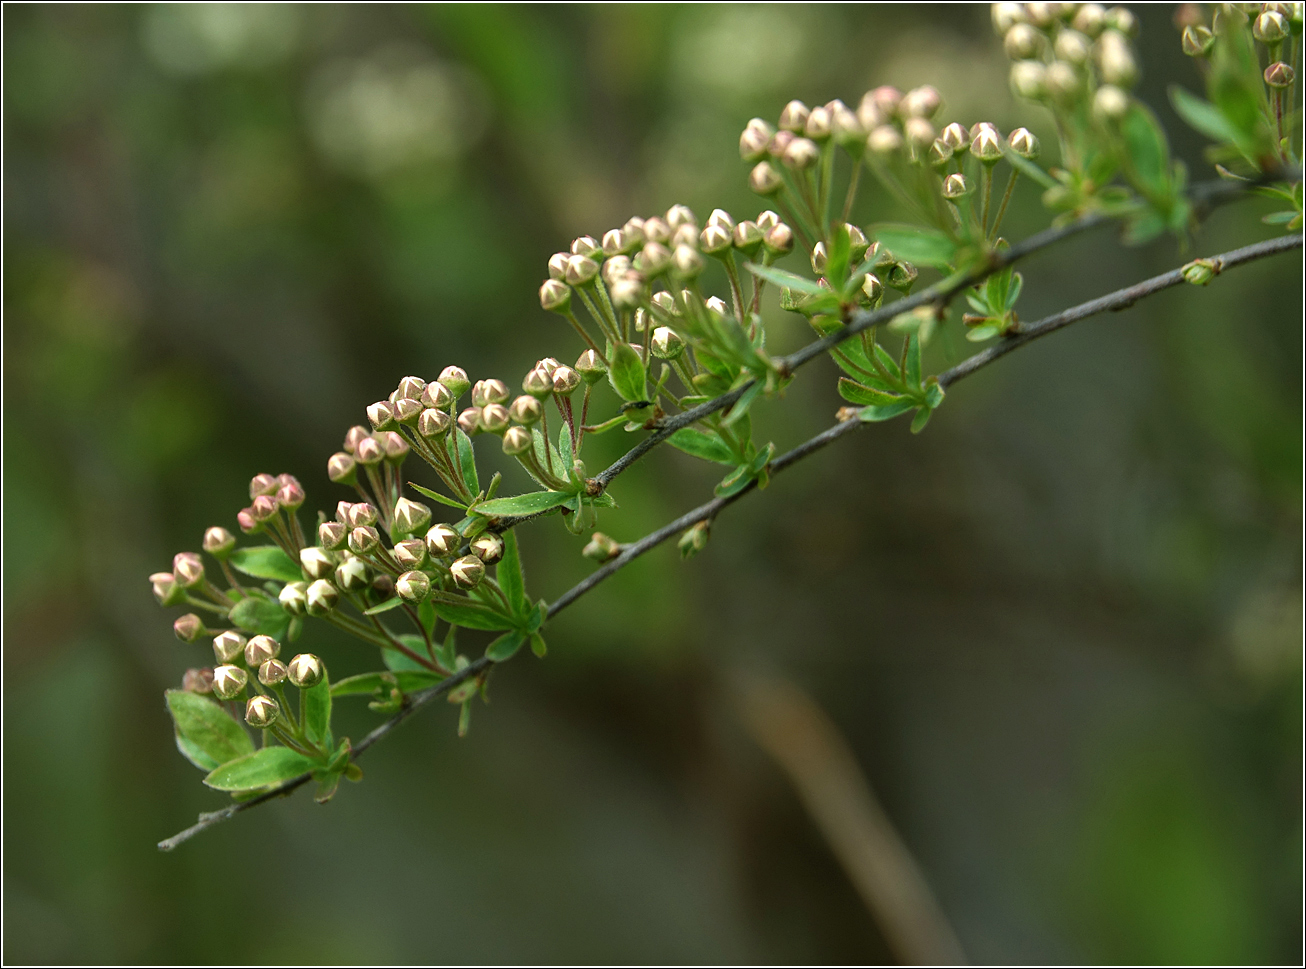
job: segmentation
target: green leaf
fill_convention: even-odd
[[[211,698],[182,690],[170,690],[165,693],[166,702],[175,724],[179,748],[196,766],[204,767],[211,760],[214,767],[254,751],[253,745],[247,732],[230,714]]]
[[[463,481],[470,495],[475,496],[481,492],[472,443],[468,435],[459,428],[455,427],[458,459],[461,463],[461,469]]]
[[[973,342],[981,342],[992,338],[1001,332],[1000,328],[997,324],[989,323],[987,324],[980,324],[968,329],[965,334],[967,340]]]
[[[630,402],[638,402],[646,400],[646,377],[643,363],[638,352],[623,340],[614,347],[611,354],[608,377],[612,386],[623,400]]]
[[[1057,188],[1059,184],[1054,178],[1033,161],[1024,158],[1014,152],[1003,142],[1003,149],[1005,158],[1016,170],[1030,178],[1045,189]]]
[[[545,511],[563,504],[571,497],[571,493],[555,491],[542,491],[484,502],[475,506],[474,510],[478,515],[498,517],[533,514]]]
[[[421,494],[438,502],[450,507],[465,511],[467,505],[454,499],[410,481],[408,485]]]
[[[291,617],[283,610],[279,602],[273,602],[260,596],[251,594],[236,604],[229,613],[231,622],[245,631],[269,636],[280,641],[284,639],[289,626]]]
[[[431,672],[428,667],[424,666],[398,650],[391,648],[382,650],[382,658],[388,669],[394,672],[404,671]],[[402,634],[396,637],[404,646],[419,656],[427,656],[426,642],[422,636],[415,634]]]
[[[220,766],[220,762],[207,754],[200,747],[189,740],[178,731],[174,730],[174,737],[177,748],[188,761],[206,773],[210,772]]]
[[[1238,144],[1242,138],[1239,131],[1233,127],[1217,107],[1206,100],[1197,97],[1177,85],[1171,85],[1168,90],[1170,100],[1177,114],[1191,127],[1216,142]]]
[[[1131,170],[1137,183],[1137,187],[1152,201],[1168,199],[1170,192],[1170,170],[1168,145],[1158,122],[1149,110],[1139,102],[1134,99],[1121,122],[1121,132],[1124,139]]]
[[[558,452],[562,460],[561,464],[562,476],[566,477],[572,468],[574,459],[570,429],[564,421],[558,432]]]
[[[379,689],[394,687],[405,693],[412,693],[432,686],[441,681],[444,677],[434,672],[425,670],[398,670],[389,672],[381,671],[359,674],[336,682],[331,687],[332,698],[357,695],[371,695]]]
[[[889,420],[913,409],[917,405],[909,401],[886,405],[873,405],[862,408],[859,412],[859,418],[864,422],[875,422]]]
[[[830,293],[821,287],[817,281],[774,267],[770,267],[752,263],[745,263],[745,269],[759,278],[786,288],[810,295],[817,296]]]
[[[897,361],[880,345],[877,342],[874,346],[874,351],[877,358],[893,378],[901,378],[901,373]]]
[[[914,335],[908,335],[908,343],[906,364],[907,368],[907,377],[910,387],[919,388],[921,381],[921,357],[920,340]]]
[[[885,393],[866,386],[847,378],[840,378],[838,384],[838,391],[842,398],[851,403],[861,405],[890,405],[896,403],[901,399],[900,395]]]
[[[828,243],[828,253],[826,270],[824,274],[835,290],[841,292],[848,277],[849,264],[851,257],[851,240],[848,231],[842,226],[836,226]]]
[[[319,763],[285,746],[272,746],[263,748],[229,762],[211,772],[204,780],[205,784],[216,789],[226,791],[246,791],[279,784],[310,772]]]
[[[405,600],[398,596],[395,596],[377,605],[365,610],[364,615],[372,616],[380,614],[402,606]]]
[[[750,408],[760,395],[765,387],[761,381],[755,381],[731,407],[722,420],[722,425],[728,427],[733,425],[748,415]]]
[[[494,640],[487,649],[485,656],[495,662],[502,662],[512,657],[527,640],[528,634],[520,630],[512,630]]]
[[[922,407],[918,409],[910,427],[911,433],[916,434],[920,433],[924,428],[928,422],[932,414],[932,410],[927,407]]]
[[[733,465],[737,463],[737,458],[716,431],[704,431],[688,427],[675,432],[666,442],[672,446],[688,454],[701,459],[722,464]]]
[[[485,606],[471,603],[463,604],[455,604],[436,602],[435,607],[437,614],[446,621],[466,628],[491,631],[512,629],[515,624],[514,620]]]
[[[303,710],[303,724],[305,735],[311,743],[329,748],[333,746],[330,724],[331,720],[332,697],[330,683],[324,667],[324,674],[322,680],[312,688],[300,691],[300,703]]]
[[[946,267],[956,259],[957,244],[943,232],[906,225],[886,225],[873,227],[873,238],[889,250],[895,259],[908,261],[923,266]]]
[[[289,582],[301,581],[303,576],[299,563],[295,562],[280,548],[274,545],[266,545],[240,548],[233,550],[228,560],[234,568],[243,573],[258,578]]]
[[[496,579],[501,590],[517,615],[523,615],[529,611],[529,601],[526,596],[523,572],[517,540],[514,533],[510,530],[502,534],[505,546],[503,556],[496,567]]]

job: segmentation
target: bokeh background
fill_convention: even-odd
[[[365,758],[366,779],[323,809],[305,795],[246,814],[166,856],[153,845],[223,801],[176,752],[160,694],[208,650],[177,643],[145,580],[215,523],[232,527],[252,473],[291,471],[307,484],[310,508],[335,504],[323,465],[349,425],[408,372],[432,376],[449,363],[515,383],[538,356],[578,354],[576,337],[535,300],[548,255],[572,239],[678,203],[755,215],[735,141],[749,116],[775,117],[788,98],[857,100],[870,85],[935,83],[946,99],[942,119],[1031,125],[1052,146],[1044,114],[1012,102],[986,6],[5,6],[4,19],[4,954],[5,962],[876,962],[897,958],[785,776],[741,722],[727,687],[741,672],[802,687],[835,722],[974,962],[1297,962],[1302,958],[1301,695],[1301,264],[1297,253],[1258,263],[1043,340],[960,385],[920,438],[899,421],[862,430],[724,514],[705,553],[684,564],[670,545],[654,552],[551,623],[547,661],[523,656],[500,671],[462,741],[452,707],[429,710]],[[1216,212],[1185,256],[1172,238],[1130,251],[1102,232],[1029,259],[1021,315],[1029,319],[1185,261],[1270,236],[1255,200]],[[703,500],[714,472],[676,453],[657,453],[619,481],[604,530],[628,541]],[[1198,180],[1212,172],[1164,99],[1167,84],[1200,85],[1164,7],[1141,8],[1142,97],[1156,109]],[[783,403],[758,408],[759,432],[786,448],[829,423],[838,402],[828,361],[804,370]],[[553,598],[588,570],[577,541],[551,520],[521,536],[535,594]],[[1047,224],[1034,191],[1019,192],[1007,230],[1015,239]],[[356,647],[309,629],[336,673],[368,667]],[[935,370],[970,350],[950,325],[929,350]],[[804,324],[770,307],[774,346],[800,346]],[[865,223],[896,215],[885,196],[869,188],[858,216]],[[341,712],[346,733],[359,737],[376,719],[360,701]],[[595,442],[595,466],[622,448],[619,432]]]

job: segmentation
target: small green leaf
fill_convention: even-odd
[[[764,385],[759,381],[753,383],[731,407],[722,420],[722,425],[728,427],[733,425],[747,416],[752,405],[762,393]]]
[[[303,710],[303,724],[305,735],[311,743],[329,748],[333,746],[330,725],[331,719],[332,697],[330,683],[324,667],[324,675],[320,682],[307,690],[300,690],[300,703]]]
[[[836,291],[842,291],[846,280],[851,256],[851,241],[849,233],[843,226],[836,226],[832,232],[832,236],[828,242],[828,253],[826,271],[824,275]]]
[[[996,336],[1001,332],[999,325],[992,323],[988,323],[977,325],[968,329],[965,334],[967,340],[973,342],[981,342]]]
[[[280,548],[274,545],[238,548],[234,550],[228,560],[234,568],[243,573],[258,578],[289,582],[301,581],[303,576],[299,563],[295,562]]]
[[[513,619],[482,605],[469,603],[465,604],[452,604],[441,602],[435,602],[436,613],[446,621],[466,628],[491,631],[512,629],[515,624]]]
[[[928,422],[932,414],[932,410],[926,407],[922,407],[918,409],[910,427],[911,433],[916,434],[920,433],[924,428]]]
[[[500,517],[540,513],[563,504],[572,496],[569,492],[543,491],[492,500],[476,505],[475,510],[478,515]]]
[[[1171,102],[1177,114],[1192,128],[1216,142],[1237,144],[1240,140],[1240,134],[1229,122],[1216,106],[1205,100],[1197,97],[1177,85],[1171,85],[1168,90]]]
[[[1059,184],[1054,178],[1035,163],[1017,154],[1003,142],[1003,149],[1005,158],[1014,168],[1034,181],[1045,189],[1057,188]]]
[[[524,577],[517,540],[513,531],[509,530],[501,534],[504,541],[504,553],[496,568],[496,581],[516,614],[522,615],[528,612],[530,605],[525,593]]]
[[[646,400],[646,377],[643,363],[638,352],[626,342],[620,342],[614,347],[610,356],[609,379],[612,386],[623,400],[630,402],[638,402]]]
[[[561,469],[565,478],[572,467],[574,459],[572,448],[572,440],[570,427],[564,422],[558,432],[558,452],[562,460]]]
[[[919,388],[921,380],[921,358],[920,341],[915,334],[907,336],[907,355],[906,359],[907,379],[911,388]]]
[[[901,399],[900,395],[886,393],[866,386],[847,378],[840,378],[838,384],[838,391],[841,397],[851,403],[861,405],[888,405],[895,404]]]
[[[494,640],[487,649],[485,656],[495,662],[502,662],[512,657],[526,641],[529,635],[520,630],[512,630]]]
[[[182,690],[168,690],[164,695],[176,728],[178,747],[194,764],[208,770],[253,751],[253,745],[247,732],[230,714],[211,698]],[[211,761],[213,766],[205,767]]]
[[[897,378],[901,378],[901,373],[897,361],[880,345],[877,342],[874,346],[874,350],[876,357],[892,377]]]
[[[889,420],[913,409],[916,405],[909,401],[886,405],[873,405],[862,408],[859,412],[859,418],[864,422],[875,422]]]
[[[1136,100],[1131,102],[1128,110],[1120,124],[1132,173],[1138,183],[1137,187],[1152,201],[1168,198],[1170,191],[1170,172],[1168,144],[1158,122],[1149,110]]]
[[[438,502],[450,507],[465,511],[466,505],[449,497],[410,481],[408,485],[421,494]]]
[[[743,489],[752,479],[751,469],[748,464],[741,464],[723,479],[714,489],[714,494],[718,497],[727,497]]]
[[[532,651],[537,657],[543,659],[547,654],[547,647],[545,641],[542,636],[537,633],[530,634],[530,643]]]
[[[402,606],[405,601],[400,597],[395,596],[377,605],[365,610],[364,615],[372,616],[380,614]]]
[[[231,622],[245,631],[269,636],[280,641],[284,640],[288,629],[291,617],[283,610],[279,602],[273,602],[260,596],[252,594],[239,602],[231,609],[230,616]]]
[[[461,470],[463,481],[470,495],[475,496],[481,492],[472,443],[468,435],[459,428],[455,427],[458,459],[461,464]]]
[[[806,294],[817,296],[830,293],[821,287],[817,281],[774,267],[770,267],[752,263],[745,263],[745,269],[759,278],[785,288]]]
[[[279,784],[309,772],[319,763],[285,746],[272,746],[263,748],[224,764],[209,774],[204,780],[205,784],[216,789],[226,791],[246,791]]]
[[[946,267],[956,259],[957,244],[943,232],[906,225],[887,225],[873,226],[873,238],[889,250],[895,259],[908,261],[923,266]]]
[[[737,458],[716,431],[704,431],[688,427],[675,432],[666,442],[672,446],[688,454],[701,459],[722,464],[733,465],[737,463]]]
[[[424,666],[399,650],[391,648],[382,650],[382,658],[388,669],[394,672],[408,671],[419,672],[431,672],[429,667]],[[427,656],[426,642],[422,636],[415,634],[402,634],[396,637],[402,644],[418,656]]]

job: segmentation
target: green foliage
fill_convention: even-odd
[[[272,545],[238,548],[233,551],[229,559],[232,566],[242,573],[258,578],[287,582],[301,581],[303,577],[299,563],[292,560],[280,547]]]
[[[253,745],[245,728],[214,700],[198,694],[179,690],[170,690],[165,693],[168,709],[174,720],[178,747],[187,758],[198,767],[207,771],[252,752]]]

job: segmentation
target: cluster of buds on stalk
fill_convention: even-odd
[[[1181,33],[1182,52],[1197,60],[1210,88],[1236,83],[1244,89],[1255,83],[1262,123],[1274,146],[1261,157],[1247,150],[1255,141],[1245,130],[1239,148],[1254,170],[1262,172],[1301,163],[1300,116],[1295,100],[1296,60],[1303,28],[1303,3],[1276,2],[1253,4],[1216,4],[1211,12],[1196,4],[1183,4],[1173,18]],[[1240,76],[1253,62],[1260,74],[1259,80]],[[1289,230],[1301,228],[1301,218],[1297,218]]]

